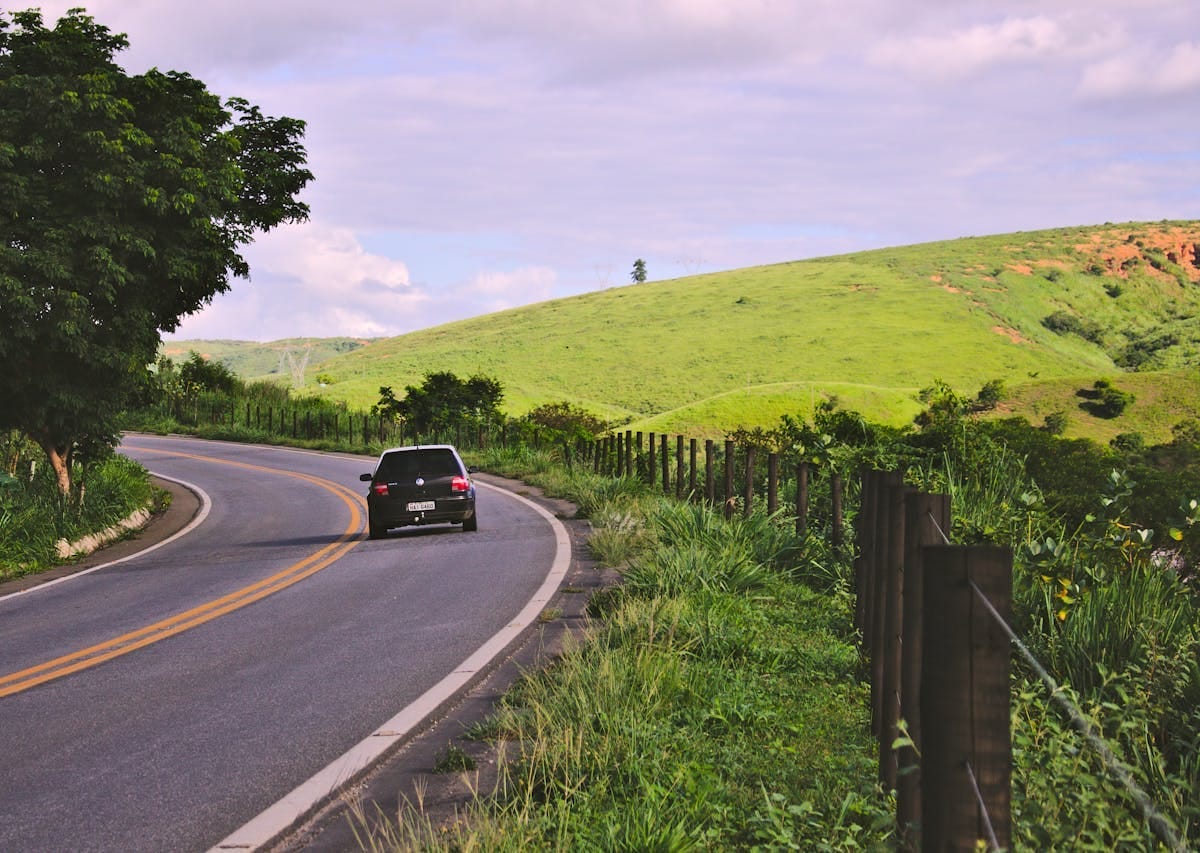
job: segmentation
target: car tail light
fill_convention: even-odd
[[[460,476],[454,476],[451,483],[451,488],[453,492],[468,492],[470,484],[467,478]]]
[[[373,485],[372,490],[376,495],[383,497],[389,496],[388,483],[377,483]]]

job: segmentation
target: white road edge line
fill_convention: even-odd
[[[505,489],[476,481],[479,486],[506,493],[531,507],[549,522],[556,538],[556,554],[543,584],[515,618],[439,682],[389,720],[378,726],[374,732],[340,757],[210,849],[209,853],[234,850],[257,850],[270,842],[323,802],[336,795],[341,788],[365,770],[394,745],[403,739],[498,655],[529,625],[533,623],[552,599],[570,565],[571,545],[565,526],[547,510],[530,500]]]
[[[200,487],[186,481],[153,472],[148,472],[153,476],[176,484],[188,489],[197,495],[201,503],[200,509],[189,524],[171,536],[153,545],[125,557],[74,573],[6,595],[0,596],[0,602],[20,596],[31,594],[67,582],[130,560],[140,558],[188,534],[205,521],[211,510],[212,502],[208,494]]]

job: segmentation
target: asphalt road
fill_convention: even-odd
[[[212,499],[207,518],[190,533],[138,557],[0,601],[0,851],[207,850],[349,751],[472,657],[534,601],[560,551],[552,523],[523,500],[494,488],[480,488],[478,533],[445,526],[398,531],[381,541],[365,540],[365,507],[358,475],[372,466],[360,458],[174,438],[138,436],[127,439],[122,450],[156,472],[197,486]]]

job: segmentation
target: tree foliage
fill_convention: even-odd
[[[406,385],[404,398],[397,399],[390,385],[380,387],[380,399],[372,408],[372,414],[388,416],[401,421],[418,434],[426,434],[449,429],[464,423],[478,424],[495,421],[499,418],[499,406],[503,398],[503,388],[498,380],[480,374],[463,381],[451,371],[428,372],[420,386]]]
[[[206,359],[193,350],[179,368],[179,378],[184,388],[205,391],[219,392],[231,395],[244,391],[244,384],[234,372],[223,363]],[[160,371],[164,362],[160,359]]]
[[[42,446],[56,472],[60,490],[70,491],[72,462],[81,447],[110,448],[116,441],[116,416],[144,387],[163,332],[170,330],[250,271],[239,251],[259,231],[307,218],[308,208],[296,197],[312,176],[304,166],[303,121],[269,117],[240,98],[223,102],[187,73],[153,70],[130,76],[113,59],[129,42],[76,9],[48,29],[36,9],[0,16],[0,361],[7,367],[0,376],[0,429],[18,429]]]
[[[524,416],[528,422],[541,429],[548,431],[560,439],[571,440],[581,439],[589,441],[593,440],[607,429],[607,424],[601,419],[590,412],[567,401],[539,405]]]

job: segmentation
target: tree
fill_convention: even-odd
[[[179,367],[179,378],[185,388],[215,392],[231,395],[244,391],[244,384],[228,366],[220,362],[210,361],[192,349],[189,353],[189,358]]]
[[[581,439],[591,441],[606,430],[606,423],[590,412],[567,401],[560,402],[543,404],[531,410],[525,417],[531,424],[551,432],[561,438],[570,440]]]
[[[230,276],[247,277],[250,269],[238,251],[259,231],[307,218],[308,208],[296,196],[313,176],[304,166],[303,121],[268,117],[242,99],[222,101],[187,73],[151,71],[129,76],[113,59],[129,43],[77,8],[47,29],[37,9],[0,15],[0,364],[0,429],[19,429],[42,447],[55,471],[61,493],[70,493],[76,452],[89,447],[101,453],[116,443],[118,414],[147,384],[162,334],[230,288]]]
[[[647,277],[646,267],[646,263],[643,259],[639,258],[635,260],[631,274],[631,280],[635,283],[641,283],[645,282]]]
[[[428,372],[421,386],[406,385],[404,398],[397,399],[390,385],[380,387],[380,399],[372,408],[372,413],[403,421],[411,429],[420,435],[448,429],[460,423],[486,423],[499,419],[499,405],[503,397],[503,388],[498,380],[479,375],[461,381],[452,371]]]

